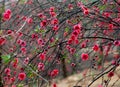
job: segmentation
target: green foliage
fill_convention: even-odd
[[[7,64],[10,60],[11,56],[9,54],[7,55],[3,55],[1,56],[4,63]]]
[[[23,84],[20,84],[16,87],[23,87]]]
[[[55,41],[51,43],[50,47],[51,46],[55,46],[58,42],[58,38],[55,38]],[[58,35],[57,37],[59,37]]]
[[[4,8],[6,7],[2,6],[0,8],[0,13],[2,13],[6,10]]]
[[[38,33],[39,32],[39,28],[36,28],[34,31]]]
[[[69,32],[69,28],[67,26],[65,29],[65,32]]]
[[[62,59],[66,59],[67,57],[67,53],[65,53],[62,55]]]
[[[102,63],[103,58],[103,54],[100,54],[99,56],[98,65],[101,65]]]
[[[34,74],[30,71],[28,71],[27,75],[29,78],[33,78],[34,76]]]
[[[3,30],[0,30],[0,36],[2,34]]]
[[[4,10],[4,6],[1,6],[0,9],[0,22],[2,19],[2,13],[3,13],[5,9]]]
[[[76,52],[73,56],[77,58],[79,57],[79,54],[77,53]]]
[[[20,4],[24,4],[27,0],[20,0]]]
[[[8,40],[12,40],[14,38],[12,36],[8,36],[7,38]]]
[[[107,7],[107,5],[100,5],[98,8],[100,9],[100,13],[102,13]]]
[[[71,62],[71,60],[67,59],[67,63],[70,64]]]
[[[96,0],[78,0],[80,1],[84,4],[92,3],[93,2],[98,1]]]
[[[37,47],[34,47],[33,51],[32,49],[32,54],[35,54],[39,52],[43,52],[41,51],[43,50],[37,49]]]
[[[27,73],[27,75],[28,77],[33,79],[36,75],[31,71],[34,70],[35,72],[37,69],[38,68],[34,65],[32,64],[28,64],[30,65],[28,66],[32,68],[32,70],[31,69],[25,68],[25,70]]]

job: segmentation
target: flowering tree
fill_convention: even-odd
[[[92,77],[91,82],[87,84],[88,87],[92,86],[92,84],[100,78],[102,78],[102,80],[99,87],[108,86],[111,79],[116,73],[115,73],[120,61],[119,59],[120,55],[120,31],[119,33],[120,21],[120,1],[114,0],[70,0],[61,0],[57,1],[47,0],[41,1],[43,0],[17,0],[19,1],[12,2],[7,4],[3,1],[1,5],[0,16],[0,59],[0,87],[8,87],[6,86],[14,87],[18,87],[31,86],[33,83],[39,87],[45,87],[49,86],[52,79],[57,77],[62,78],[72,74],[79,73],[83,70],[87,71],[83,75],[81,79],[76,83],[75,87],[80,84],[81,81],[85,78]],[[57,87],[56,84],[53,84],[53,87]],[[106,76],[107,80],[103,78]],[[114,86],[117,81],[112,85]],[[7,6],[7,9],[4,8]]]

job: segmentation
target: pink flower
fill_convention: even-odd
[[[86,46],[86,42],[82,42],[81,44],[81,48],[85,48]]]
[[[99,46],[97,44],[95,45],[94,45],[92,49],[95,51],[98,51],[99,50]]]
[[[12,63],[13,67],[16,68],[19,61],[18,62],[18,58],[15,58],[13,62]]]
[[[22,46],[26,46],[26,42],[22,40],[20,44]]]
[[[79,44],[79,40],[77,38],[75,41],[75,44]]]
[[[59,71],[58,69],[54,69],[51,73],[52,78],[53,77],[58,75]]]
[[[84,61],[88,60],[89,56],[87,53],[82,53],[81,56],[82,60]]]
[[[12,85],[12,87],[16,87],[16,85]]]
[[[15,77],[13,77],[11,78],[10,79],[12,83],[15,81]]]
[[[73,26],[73,29],[76,30],[81,30],[81,25],[79,24],[77,24]]]
[[[82,8],[84,15],[88,15],[89,13],[88,7],[87,9],[85,6],[80,7]]]
[[[29,60],[29,57],[27,57],[26,59],[25,57],[24,63],[27,64],[28,64]]]
[[[38,34],[33,33],[31,36],[32,39],[37,39],[38,38]]]
[[[105,4],[106,4],[108,0],[102,0],[102,3]],[[119,1],[120,0],[118,0],[118,1]]]
[[[46,55],[43,53],[42,52],[39,56],[40,60],[45,60]]]
[[[113,24],[109,24],[108,27],[111,31],[112,30],[114,26]]]
[[[26,74],[23,72],[24,73],[19,73],[18,78],[20,80],[24,80],[26,78]]]
[[[23,33],[22,32],[18,32],[18,37],[22,37],[23,35]]]
[[[40,37],[37,41],[38,44],[41,45],[43,41]]]
[[[5,20],[9,20],[11,17],[11,11],[12,10],[8,9],[3,13],[3,19]]]
[[[9,9],[7,9],[5,13],[8,13],[10,15],[11,14],[11,10]]]
[[[77,6],[80,7],[84,6],[83,5],[83,3],[81,2],[77,2]]]
[[[68,44],[72,44],[73,40],[71,39],[69,39],[67,43]]]
[[[0,46],[5,44],[6,40],[5,38],[0,38]]]
[[[98,85],[98,87],[104,87],[102,85]]]
[[[116,46],[120,46],[120,41],[116,40],[114,42],[115,47]]]
[[[109,79],[110,78],[114,76],[114,72],[109,72],[108,75]]]
[[[112,56],[116,59],[118,59],[120,56],[120,54],[118,53],[116,53]]]
[[[3,13],[3,19],[5,20],[9,20],[11,17],[11,15],[7,13]]]
[[[75,65],[75,63],[71,63],[71,66],[74,67]]]
[[[70,51],[71,54],[74,54],[76,50],[75,48],[71,48]]]
[[[69,38],[73,41],[75,41],[77,39],[76,36],[73,35]]]
[[[58,19],[56,18],[52,20],[51,23],[51,24],[55,25],[59,23]]]
[[[43,13],[39,13],[38,15],[41,19],[42,18],[44,17]]]
[[[67,20],[66,21],[67,24],[72,25],[72,23],[69,19]]]
[[[87,14],[88,16],[89,12],[88,10],[84,10],[83,12],[86,16]]]
[[[49,10],[51,12],[53,12],[55,9],[55,7],[50,7]]]
[[[56,25],[54,27],[53,25],[53,30],[56,31],[60,28]]]
[[[25,21],[27,18],[26,16],[23,16],[22,19],[23,20]]]
[[[21,47],[21,51],[22,53],[26,53],[26,48],[25,47]]]
[[[56,83],[54,83],[52,87],[57,87]]]
[[[8,74],[6,75],[10,74],[11,71],[10,68],[6,68],[4,72],[6,73],[4,74]]]
[[[56,40],[52,37],[50,40],[51,43],[55,41]]]
[[[105,13],[104,11],[103,16],[107,17],[110,17],[110,13],[106,12]]]
[[[7,34],[12,34],[12,30],[7,30]]]
[[[78,36],[79,32],[76,30],[74,30],[72,34],[76,36]]]
[[[54,12],[50,12],[50,14],[52,17],[56,17],[57,14]]]
[[[70,10],[73,9],[73,5],[72,4],[68,4],[68,7]]]
[[[42,20],[44,21],[41,21],[40,25],[41,27],[45,27],[47,25],[47,21],[46,20]]]
[[[39,71],[43,71],[45,67],[44,64],[45,63],[39,63],[38,65],[38,69]]]
[[[32,18],[28,18],[27,21],[28,25],[29,24],[33,23],[33,19]]]
[[[21,38],[20,40],[19,38],[17,41],[17,45],[18,43],[20,45],[22,42]]]
[[[66,49],[69,50],[70,50],[70,45],[66,45]]]

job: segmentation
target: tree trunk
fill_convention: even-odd
[[[60,61],[62,62],[62,66],[63,76],[65,79],[67,77],[67,73],[65,61],[65,58],[64,58]]]
[[[2,55],[1,51],[0,51],[0,71],[1,71],[1,67],[2,67],[2,58],[1,58],[1,55]],[[3,82],[2,82],[2,78],[0,74],[0,87],[3,87]],[[1,50],[1,49],[0,49]]]
[[[2,19],[2,15],[4,8],[4,2],[3,0],[2,7],[0,6],[1,7],[0,12],[0,31],[1,29],[1,25]],[[1,72],[2,65],[2,57],[1,59],[2,53],[2,48],[1,50],[2,46],[0,46],[0,70]],[[3,87],[2,76],[1,78],[1,73],[0,74],[0,87]]]

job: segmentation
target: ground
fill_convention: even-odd
[[[57,87],[74,87],[77,82],[78,81],[79,81],[82,76],[82,73],[78,73],[80,74],[76,74],[68,77],[64,79],[58,81],[57,83]],[[117,79],[120,79],[120,66],[119,66],[116,71],[115,74],[111,79],[109,85],[108,83],[108,87],[120,87],[120,80]],[[87,87],[87,84],[91,82],[92,78],[93,77],[91,77],[84,79],[81,83],[77,84],[80,86],[81,85],[83,87]],[[99,84],[100,86],[102,79],[101,77],[100,79],[99,79],[96,81],[95,82],[91,87],[98,87]],[[113,86],[112,86],[115,81],[117,81],[115,85]],[[106,79],[108,78],[107,75],[103,78]]]

